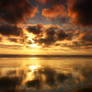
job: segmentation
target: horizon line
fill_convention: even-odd
[[[16,58],[17,57],[22,58],[25,57],[23,58],[34,57],[86,57],[84,58],[89,57],[91,57],[92,59],[92,55],[34,55],[22,54],[0,54],[0,58],[6,58],[4,57],[9,58]]]

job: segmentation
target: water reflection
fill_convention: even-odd
[[[72,92],[92,92],[92,87],[88,87],[86,88],[81,88],[77,89],[74,91]]]
[[[34,76],[33,80],[31,80],[27,81],[26,84],[27,87],[32,87],[38,89],[47,88],[45,87],[50,88],[57,88],[59,85],[61,83],[70,77],[70,74],[59,73],[54,70],[53,68],[47,67],[42,67],[37,70],[35,71],[34,72],[33,74]],[[30,78],[31,79],[31,75]]]
[[[82,65],[77,64],[77,61],[75,64],[71,62],[59,62],[63,59],[60,58],[58,59],[44,59],[32,58],[30,59],[25,61],[25,58],[19,65],[17,61],[20,59],[15,60],[14,65],[16,61],[16,64],[20,66],[14,67],[10,67],[10,65],[6,67],[5,63],[3,64],[2,62],[3,67],[0,67],[0,92],[39,92],[37,91],[42,92],[92,92],[88,90],[92,90],[92,66],[86,63]],[[89,91],[83,91],[81,90],[85,90],[84,89]],[[55,62],[52,62],[52,60],[54,61],[55,60]],[[11,65],[12,66],[13,62]],[[64,64],[66,63],[66,65]]]

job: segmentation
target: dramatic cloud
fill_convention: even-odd
[[[28,32],[35,34],[40,34],[42,32],[41,29],[43,26],[44,25],[38,24],[34,26],[28,26],[27,28]]]
[[[63,30],[57,25],[48,25],[37,24],[33,25],[26,25],[26,27],[22,29],[23,28],[18,27],[15,25],[0,25],[0,36],[1,40],[0,41],[2,42],[6,41],[7,43],[7,41],[12,42],[23,44],[25,43],[26,46],[32,44],[37,44],[43,47],[44,46],[49,46],[54,45],[54,43],[58,42],[56,41],[61,41],[65,40],[68,36],[64,31],[65,30]]]
[[[79,48],[84,47],[88,48],[91,47],[92,47],[92,31],[91,29],[81,30],[80,29],[78,30],[71,28],[72,27],[66,28],[66,29],[57,25],[51,25],[35,24],[29,24],[24,26],[26,27],[22,29],[23,28],[18,27],[15,25],[0,25],[0,42],[6,42],[6,44],[8,40],[8,42],[12,42],[18,44],[22,44],[20,45],[26,44],[23,46],[30,47],[31,47],[32,44],[36,46],[43,47],[49,47],[53,46],[64,47],[74,48],[81,47]]]
[[[0,20],[3,21],[10,23],[17,24],[15,23],[20,23],[25,21],[25,19],[34,17],[36,12],[38,11],[37,7],[32,6],[29,1],[30,0],[0,0]]]
[[[66,46],[71,47],[77,47],[75,48],[79,47],[82,48],[80,47],[84,48],[88,48],[92,47],[92,30],[88,29],[84,30],[75,30],[71,31],[73,30],[67,30],[70,32],[66,32],[68,36],[66,39],[70,41],[70,43],[67,43]]]
[[[45,32],[45,37],[44,38],[40,38],[39,40],[36,41],[40,44],[45,44],[43,45],[48,46],[55,43],[56,42],[55,35],[55,30],[47,29]]]
[[[86,30],[88,31],[80,32],[79,40],[86,42],[92,42],[92,30]]]
[[[33,34],[36,36],[32,39],[36,42],[34,43],[38,43],[40,45],[44,46],[48,46],[53,44],[58,41],[62,41],[62,40],[66,39],[67,35],[64,31],[57,26],[54,25],[52,26],[53,25],[49,26],[40,25],[36,25],[34,26],[28,26],[28,29],[27,27],[28,32]],[[30,35],[31,35],[31,34],[30,33]]]
[[[10,35],[16,36],[20,36],[20,32],[22,32],[22,29],[17,27],[18,26],[10,25],[0,25],[0,34],[7,36],[12,36]]]
[[[69,0],[68,5],[68,14],[71,18],[72,22],[81,26],[92,26],[92,11],[91,13],[92,9],[92,1],[90,0]]]
[[[69,36],[62,30],[59,30],[56,32],[57,36],[58,41],[59,40],[63,40],[67,37]]]
[[[55,18],[59,17],[59,18],[67,16],[66,15],[66,11],[64,6],[62,5],[56,4],[58,5],[56,5],[51,8],[46,8],[42,10],[42,15],[48,18],[53,18],[51,19]]]

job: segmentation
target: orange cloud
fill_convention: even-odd
[[[71,22],[80,26],[92,26],[92,12],[91,14],[92,8],[92,1],[90,0],[68,0],[68,15],[71,19]]]
[[[92,44],[92,30],[87,30],[87,31],[80,33],[80,35],[79,39],[85,42],[91,42]]]
[[[45,5],[46,4],[51,5],[62,4],[66,4],[67,0],[35,0],[39,3]]]
[[[26,22],[25,21],[27,18],[31,18],[35,16],[35,15],[38,11],[37,7],[32,5],[30,1],[29,3],[29,0],[6,0],[8,1],[4,0],[0,0],[0,20],[13,24],[17,24],[22,22]]]
[[[47,3],[47,0],[37,0],[38,3],[45,4]]]
[[[64,6],[62,5],[56,5],[51,8],[46,8],[42,10],[42,15],[48,18],[53,18],[51,19],[58,17],[65,17],[66,15],[66,11]]]

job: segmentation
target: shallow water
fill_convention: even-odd
[[[0,92],[72,92],[74,91],[72,90],[79,89],[87,87],[92,87],[92,58],[76,57],[40,57],[18,58],[20,57],[12,58],[8,58],[3,57],[5,58],[0,58]]]

